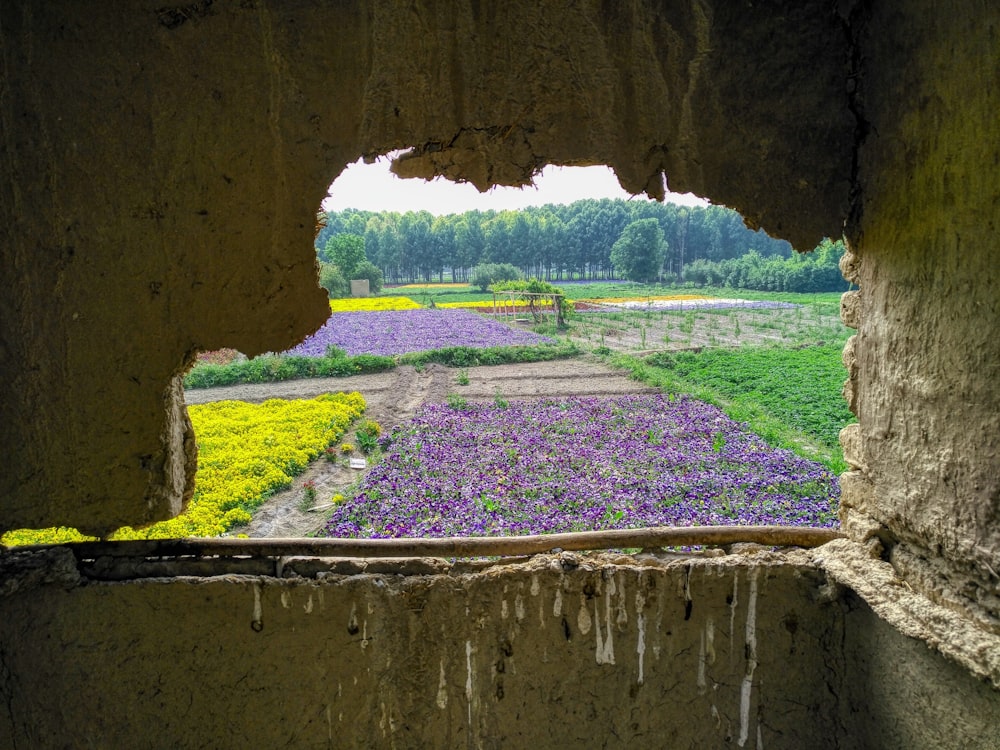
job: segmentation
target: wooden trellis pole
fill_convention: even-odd
[[[613,549],[656,549],[666,547],[715,546],[749,543],[770,546],[815,547],[844,536],[839,531],[821,528],[770,526],[701,526],[680,528],[670,527],[596,531],[510,537],[473,537],[378,539],[187,538],[183,539],[82,542],[45,546],[67,546],[81,560],[104,557],[152,558],[175,557],[276,557],[309,556],[317,557],[392,558],[430,557],[457,558],[528,555],[556,551],[589,551]]]

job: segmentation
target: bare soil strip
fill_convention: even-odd
[[[596,360],[585,357],[559,361],[476,367],[466,369],[468,385],[458,385],[460,370],[434,364],[418,370],[411,366],[403,366],[389,372],[340,378],[324,378],[190,390],[184,394],[188,405],[225,400],[238,400],[257,403],[273,398],[291,399],[312,397],[327,392],[361,392],[367,403],[366,416],[379,422],[386,431],[409,420],[424,403],[445,403],[450,393],[468,400],[493,400],[499,396],[506,400],[575,396],[611,396],[629,393],[651,393],[657,390],[638,382]],[[329,508],[322,508],[335,493],[345,491],[363,475],[363,470],[352,470],[341,464],[318,459],[290,487],[274,495],[256,512],[249,526],[235,531],[254,537],[298,537],[310,535],[321,529]],[[303,484],[310,480],[316,486],[318,511],[303,509]]]

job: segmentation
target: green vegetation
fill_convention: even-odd
[[[470,283],[474,286],[479,288],[482,293],[487,292],[491,286],[497,283],[513,281],[521,279],[523,275],[518,268],[508,263],[484,263],[474,267],[470,274]]]
[[[397,358],[364,354],[349,357],[332,346],[325,357],[310,357],[267,355],[225,365],[209,364],[197,364],[185,377],[184,388],[203,388],[254,383],[273,382],[303,378],[330,377],[341,377],[386,371],[394,368],[399,364],[409,364],[420,368],[431,362],[462,368],[470,366],[542,361],[567,358],[581,353],[577,346],[567,341],[556,344],[497,347],[478,349],[467,347],[453,347],[404,355]]]
[[[731,350],[711,349],[700,352],[679,352],[653,355],[644,360],[628,355],[617,355],[610,358],[612,364],[627,370],[632,377],[673,393],[685,393],[721,407],[733,419],[746,423],[773,446],[787,448],[803,456],[820,462],[835,472],[846,471],[838,441],[839,430],[854,419],[839,392],[846,374],[841,363],[841,343],[791,349],[777,346]]]
[[[608,307],[572,314],[568,319],[568,329],[562,332],[587,350],[600,345],[621,352],[647,352],[654,350],[702,349],[719,347],[732,348],[769,345],[792,346],[827,344],[843,345],[851,331],[843,325],[839,313],[839,294],[831,293],[803,294],[754,292],[738,293],[733,290],[699,290],[718,298],[740,297],[747,302],[718,309],[625,309]],[[635,285],[633,289],[633,299],[641,300],[658,288]],[[776,308],[768,303],[787,303]]]
[[[307,357],[267,355],[225,365],[199,364],[188,373],[184,382],[185,388],[203,388],[241,384],[283,381],[301,378],[338,377],[385,371],[396,367],[394,358],[364,354],[351,357],[331,348],[326,357]]]
[[[322,260],[336,265],[346,277],[352,278],[356,267],[366,260],[365,245],[364,237],[356,234],[346,233],[331,236],[327,241],[323,249],[319,254]]]
[[[707,350],[697,354],[689,352],[657,354],[648,358],[647,363],[653,367],[671,370],[681,379],[714,389],[728,398],[750,398],[792,426],[815,436],[831,447],[837,446],[839,429],[854,419],[840,393],[846,373],[841,362],[842,347],[839,343],[793,349],[777,347],[745,348],[737,351],[721,350]]]
[[[665,296],[683,294],[695,294],[714,297],[788,302],[809,306],[811,310],[821,305],[823,314],[839,315],[840,299],[842,292],[823,292],[801,293],[786,291],[770,291],[739,289],[723,286],[698,286],[688,283],[682,286],[662,284],[643,284],[623,281],[580,283],[576,282],[559,287],[568,299],[576,301],[609,298],[641,298],[651,296]],[[464,302],[493,301],[493,292],[480,292],[477,288],[428,285],[410,289],[396,287],[383,289],[380,296],[397,296],[404,295],[425,306],[432,300],[437,304]]]
[[[363,238],[364,257],[381,269],[386,281],[393,284],[438,281],[478,282],[483,290],[498,279],[483,279],[472,271],[484,265],[513,265],[520,277],[535,277],[558,283],[571,280],[607,280],[622,272],[643,280],[661,276],[669,282],[723,283],[742,288],[797,291],[840,290],[847,289],[835,262],[843,247],[840,242],[821,244],[813,259],[795,259],[790,244],[746,227],[737,212],[717,206],[688,208],[668,203],[601,199],[577,201],[568,205],[549,205],[516,211],[475,211],[435,217],[428,212],[380,213],[352,210],[324,214],[325,222],[315,240],[320,259],[339,264],[336,245],[330,246],[331,239],[343,235]],[[658,228],[664,243],[644,243],[644,253],[625,252],[627,246],[637,249],[628,239],[639,227]],[[720,265],[754,252],[763,261],[795,261],[781,270],[773,263],[760,273],[750,265],[735,267]],[[614,246],[623,240],[619,267],[617,271],[611,257]],[[626,256],[647,261],[642,268],[626,261]]]
[[[564,323],[566,316],[572,313],[573,309],[571,303],[567,300],[564,290],[550,283],[533,278],[526,280],[504,281],[493,284],[490,288],[493,293],[508,292],[523,292],[529,294],[541,294],[562,295],[558,297],[559,303],[556,319],[556,328],[561,327]],[[539,308],[546,306],[546,302],[539,303],[532,299],[529,303],[529,309],[536,323],[541,320]]]
[[[526,362],[544,361],[569,358],[578,355],[581,350],[572,342],[564,341],[557,344],[544,344],[529,346],[496,347],[479,349],[468,347],[452,347],[403,355],[399,359],[399,363],[421,367],[432,362],[452,367],[463,368],[471,366],[508,364]]]
[[[350,281],[364,279],[369,280],[369,290],[371,294],[379,294],[383,285],[383,274],[380,268],[366,258],[365,238],[357,234],[344,233],[331,236],[318,254],[321,263],[320,286],[326,289],[331,299],[346,297],[351,294]]]
[[[349,296],[350,292],[350,287],[349,283],[345,278],[339,267],[331,263],[321,263],[319,278],[319,285],[326,290],[330,299],[334,299]]]
[[[369,284],[369,293],[373,295],[377,295],[381,292],[383,285],[383,275],[381,269],[366,259],[360,263],[355,269],[351,277],[352,279],[361,280],[368,280]]]
[[[667,249],[663,231],[656,219],[648,218],[634,221],[625,226],[620,236],[613,245],[609,259],[614,269],[628,280],[640,282],[649,282],[659,278]]]
[[[685,266],[685,281],[701,285],[723,284],[734,288],[773,291],[811,292],[838,289],[846,290],[848,286],[839,269],[838,261],[844,250],[842,243],[835,243],[826,238],[811,255],[798,255],[788,258],[773,257],[765,258],[754,249],[737,258],[718,261],[699,259]]]

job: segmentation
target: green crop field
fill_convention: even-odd
[[[841,362],[842,341],[827,344],[797,348],[773,346],[755,348],[745,347],[735,350],[709,349],[699,352],[675,352],[655,354],[643,360],[629,355],[617,355],[611,362],[630,370],[634,377],[672,392],[688,393],[722,407],[730,417],[746,423],[773,445],[787,448],[820,462],[837,472],[846,470],[838,440],[839,431],[854,419],[840,393],[846,373]]]
[[[778,347],[746,348],[737,351],[716,349],[695,353],[686,352],[656,355],[647,360],[652,367],[671,369],[680,379],[713,389],[729,399],[745,398],[754,400],[773,414],[794,427],[815,436],[830,447],[837,447],[839,430],[853,419],[841,394],[841,388],[846,376],[841,360],[842,345],[838,343],[792,349]]]

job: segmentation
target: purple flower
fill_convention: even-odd
[[[839,490],[837,478],[821,466],[784,450],[773,449],[714,407],[687,397],[643,395],[608,399],[590,398],[510,402],[505,408],[494,403],[470,403],[459,410],[443,404],[427,405],[408,426],[395,430],[390,450],[368,475],[353,498],[339,506],[325,529],[328,536],[366,537],[534,534],[593,529],[655,526],[788,524],[835,527]]]
[[[329,346],[337,346],[349,355],[368,354],[391,356],[413,352],[459,346],[479,348],[547,343],[553,343],[552,339],[529,332],[511,328],[501,323],[462,309],[421,309],[389,311],[333,313],[324,325],[314,334],[284,354],[319,357],[325,354]]]

